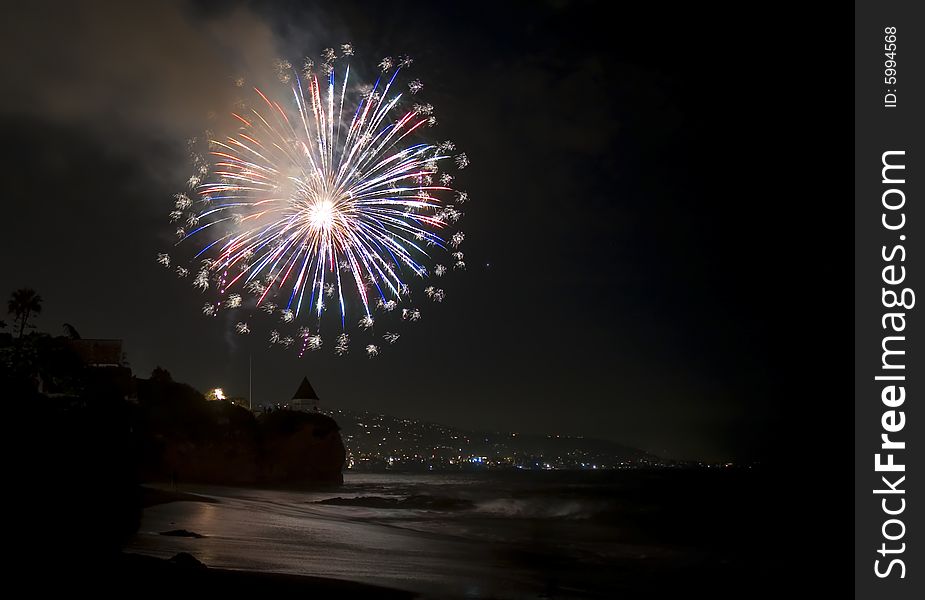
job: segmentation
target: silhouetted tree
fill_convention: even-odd
[[[157,365],[153,370],[150,378],[152,382],[160,382],[164,383],[173,382],[172,377],[170,373],[165,369]]]
[[[64,323],[63,326],[64,332],[66,337],[70,339],[77,340],[82,339],[78,331],[72,325],[68,323]]]
[[[41,296],[37,294],[35,290],[27,288],[23,288],[13,292],[8,303],[8,309],[9,313],[15,315],[17,321],[20,325],[19,338],[22,338],[25,329],[29,318],[33,314],[37,315],[41,313],[42,307],[42,300]]]

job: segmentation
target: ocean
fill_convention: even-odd
[[[434,598],[611,598],[623,591],[636,598],[701,585],[737,587],[781,569],[772,499],[759,476],[746,472],[667,470],[645,471],[575,472],[493,472],[462,474],[378,474],[346,473],[343,487],[308,491],[181,485],[178,491],[203,495],[217,502],[178,501],[145,508],[140,529],[125,551],[167,558],[184,551],[211,567],[329,577],[401,588]],[[205,537],[161,534],[182,529]]]

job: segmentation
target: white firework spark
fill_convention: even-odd
[[[349,337],[347,333],[343,333],[338,336],[335,347],[335,355],[340,356],[346,355],[349,351]]]
[[[415,308],[416,309],[403,309],[402,314],[402,320],[408,320],[414,322],[421,320],[422,315],[420,310]]]
[[[262,295],[266,290],[266,286],[260,282],[255,280],[256,281],[252,281],[245,285],[245,289],[246,289],[251,293],[258,296]]]
[[[209,274],[208,270],[201,270],[195,277],[193,282],[193,286],[198,288],[203,291],[207,290],[209,287]]]
[[[283,83],[287,83],[291,80],[292,74],[292,64],[288,60],[282,59],[278,59],[275,64],[276,71],[278,79]]]
[[[174,195],[175,201],[175,208],[178,210],[185,210],[191,207],[192,202],[187,194],[183,193],[179,193]]]
[[[386,312],[390,312],[394,311],[397,306],[397,302],[393,300],[388,300],[386,301],[380,300],[378,307]]]

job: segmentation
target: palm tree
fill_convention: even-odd
[[[42,300],[41,296],[37,294],[35,290],[27,288],[23,288],[13,292],[8,303],[8,310],[10,314],[13,314],[20,325],[19,338],[22,338],[25,329],[29,318],[33,314],[37,315],[41,313],[42,307]]]

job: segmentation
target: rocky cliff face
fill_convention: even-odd
[[[146,480],[210,483],[232,485],[309,485],[342,483],[346,452],[337,422],[323,414],[281,410],[257,417],[245,409],[222,401],[208,402],[187,386],[139,381],[139,431],[142,440],[143,476]]]
[[[266,481],[276,483],[298,484],[303,482],[324,483],[343,483],[342,471],[346,458],[346,450],[339,431],[339,427],[334,419],[319,413],[307,413],[281,410],[262,416],[259,421],[264,440],[261,474]]]

